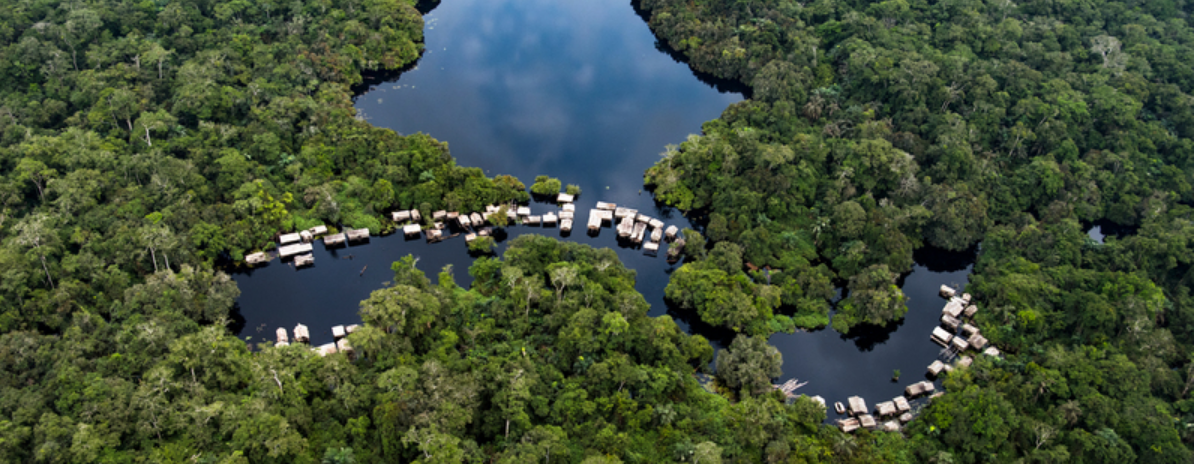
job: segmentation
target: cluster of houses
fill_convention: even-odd
[[[597,234],[601,227],[612,224],[616,219],[620,221],[617,227],[618,237],[636,245],[642,244],[645,253],[656,255],[663,239],[678,245],[668,250],[668,259],[673,262],[678,260],[685,241],[679,235],[679,228],[674,225],[665,227],[664,221],[639,213],[636,209],[618,207],[612,203],[599,201],[589,215],[588,229],[591,234]],[[498,205],[487,205],[484,212],[465,213],[443,210],[432,212],[430,226],[422,225],[425,216],[417,209],[395,211],[391,213],[391,218],[407,238],[417,238],[422,234],[430,244],[464,233],[466,242],[474,242],[477,238],[493,235],[494,216],[504,210]],[[295,267],[300,268],[314,264],[313,243],[321,237],[326,247],[336,247],[370,240],[369,229],[347,229],[341,233],[329,234],[328,226],[320,225],[300,232],[279,234],[277,253],[260,252],[247,255],[244,261],[250,266],[264,264],[275,258],[292,259]],[[540,214],[532,214],[530,206],[508,205],[505,210],[508,223],[553,227],[559,226],[564,234],[572,231],[577,210],[573,195],[561,192],[556,199],[560,209]],[[451,233],[450,225],[462,233]]]
[[[959,296],[954,288],[942,284],[939,290],[940,295],[948,300],[942,311],[940,326],[933,328],[930,340],[944,347],[943,354],[947,361],[935,360],[927,367],[929,378],[936,378],[943,372],[949,372],[956,368],[970,367],[974,359],[971,355],[963,354],[971,350],[995,357],[1001,356],[997,348],[988,345],[987,339],[980,334],[980,330],[971,322],[978,309],[967,292]],[[913,416],[908,400],[928,394],[932,400],[943,392],[936,392],[933,381],[923,380],[906,386],[904,396],[877,404],[874,415],[867,409],[865,401],[858,396],[848,399],[849,408],[840,402],[835,403],[835,409],[838,414],[850,413],[850,417],[838,420],[838,426],[845,432],[851,432],[861,428],[889,431],[899,430],[902,424],[909,422]],[[879,421],[892,417],[896,419],[880,423]],[[819,396],[815,401],[825,402]],[[949,364],[956,358],[955,364]]]
[[[348,229],[339,233],[328,235],[328,228],[324,225],[319,225],[299,232],[279,234],[278,240],[277,257],[284,259],[293,258],[293,263],[296,268],[306,267],[314,264],[313,244],[317,238],[321,238],[327,247],[341,246],[350,243],[364,242],[369,240],[370,234],[369,229]],[[269,262],[274,256],[266,252],[257,252],[245,256],[246,264],[253,266]]]
[[[355,357],[355,352],[346,337],[357,330],[360,326],[356,324],[346,326],[340,325],[332,327],[334,342],[325,344],[311,348],[321,356],[338,353],[344,353],[351,358]],[[306,344],[310,343],[310,333],[308,327],[303,324],[298,324],[293,330],[294,337],[293,339],[295,343],[302,343]],[[286,329],[282,327],[276,328],[276,341],[275,346],[288,346],[291,340]]]

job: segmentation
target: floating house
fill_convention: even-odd
[[[370,236],[369,228],[363,228],[361,229],[350,229],[346,231],[347,239],[351,242],[355,241],[368,240]]]
[[[670,225],[665,231],[665,236],[668,240],[672,240],[676,238],[678,233],[678,227],[674,225]]]
[[[570,218],[566,219],[562,219],[560,223],[560,228],[562,232],[571,232],[573,225],[573,220]]]
[[[410,224],[402,227],[402,230],[405,236],[410,237],[414,237],[418,236],[421,232],[421,227],[417,224]]]
[[[894,402],[890,401],[881,402],[876,405],[876,412],[880,417],[884,417],[894,415],[897,413],[897,410]]]
[[[942,346],[948,346],[952,339],[953,339],[953,335],[948,332],[940,327],[935,327],[931,335],[931,340],[932,340]]]
[[[347,334],[345,326],[341,325],[335,325],[331,329],[334,339],[338,340],[346,336]]]
[[[853,396],[848,398],[848,402],[851,414],[856,416],[868,413],[868,409],[865,402],[861,397],[857,396]]]
[[[346,235],[342,232],[324,237],[324,243],[327,247],[343,245],[346,241]]]
[[[293,331],[295,342],[308,343],[310,340],[309,331],[308,327],[302,324],[297,324]]]
[[[838,424],[841,431],[845,433],[849,433],[857,430],[860,426],[859,420],[852,418],[838,420]]]
[[[911,406],[907,400],[907,399],[902,396],[893,399],[893,403],[899,413],[905,413],[911,411]]]
[[[947,298],[953,298],[956,294],[956,290],[953,288],[943,284],[940,288],[939,292],[942,297]]]
[[[289,343],[288,333],[285,328],[280,327],[276,329],[276,342],[281,343]]]
[[[280,234],[278,242],[283,245],[299,242],[303,239],[299,233],[288,233],[286,234]]]
[[[942,326],[952,331],[956,331],[961,323],[960,320],[947,314],[941,316],[940,322]]]
[[[296,268],[309,266],[314,264],[314,258],[312,254],[309,253],[305,254],[296,256],[294,260],[294,264]]]
[[[278,248],[279,256],[284,259],[302,254],[310,253],[312,250],[312,245],[307,243],[298,243],[284,246]]]
[[[935,360],[929,366],[927,370],[928,374],[934,377],[939,376],[941,372],[946,368],[945,364],[939,360]]]
[[[564,193],[560,193],[557,197],[557,203],[572,203],[574,200],[574,196],[570,194]]]
[[[552,225],[550,226],[555,226],[557,222],[557,216],[553,213],[549,212],[549,213],[544,214],[542,219],[545,226]]]
[[[267,253],[261,252],[253,253],[245,256],[245,262],[250,265],[256,265],[268,262],[272,258]]]
[[[616,205],[617,204],[599,201],[598,200],[596,208],[600,210],[616,211],[618,209]]]

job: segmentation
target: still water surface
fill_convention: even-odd
[[[488,175],[513,174],[529,184],[537,174],[547,174],[584,188],[578,210],[583,218],[598,199],[634,207],[683,227],[689,222],[671,209],[658,207],[647,193],[641,193],[643,171],[653,163],[666,144],[679,143],[744,95],[731,86],[694,72],[658,43],[632,5],[622,1],[494,0],[448,0],[425,16],[426,52],[415,67],[388,81],[374,83],[356,99],[356,107],[371,123],[406,134],[424,132],[448,143],[459,165],[483,167]],[[944,303],[936,294],[939,284],[965,285],[975,253],[950,254],[923,250],[916,254],[917,267],[901,281],[910,310],[905,319],[888,327],[867,329],[848,338],[830,329],[772,336],[770,342],[780,350],[785,360],[783,377],[810,382],[797,393],[820,395],[833,403],[860,394],[871,404],[898,396],[905,385],[924,378],[925,368],[940,351],[928,338]],[[244,325],[240,335],[258,341],[270,338],[274,328],[304,323],[312,328],[313,345],[331,341],[330,326],[359,322],[358,303],[391,278],[390,263],[408,254],[421,258],[417,266],[433,278],[445,265],[453,265],[456,283],[469,286],[468,267],[472,261],[461,237],[433,245],[396,236],[372,238],[371,243],[331,251],[316,246],[314,267],[298,271],[281,262],[234,276],[241,290],[239,309]],[[635,249],[619,247],[613,229],[605,228],[597,238],[578,232],[566,239],[616,250],[626,266],[637,271],[637,288],[652,306],[652,316],[669,314],[687,331],[704,334],[718,349],[728,344],[734,334],[705,326],[687,313],[667,307],[662,294],[673,265]],[[527,233],[561,236],[559,229],[518,226],[509,228],[511,237]],[[899,384],[889,381],[895,368],[903,372]],[[548,212],[550,205],[532,204],[535,212]]]

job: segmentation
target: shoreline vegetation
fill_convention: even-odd
[[[715,248],[739,247],[744,262],[785,270],[770,279],[793,320],[827,315],[826,283],[797,281],[815,276],[847,283],[847,297],[835,307],[834,328],[845,333],[858,323],[881,324],[904,316],[903,296],[891,281],[911,268],[913,251],[927,245],[957,252],[983,242],[968,291],[984,304],[976,322],[1007,357],[999,363],[981,363],[946,377],[947,397],[932,403],[906,431],[910,454],[920,462],[1107,461],[1184,462],[1192,459],[1192,262],[1192,38],[1192,8],[1184,3],[1133,4],[1102,0],[1083,8],[1046,2],[787,2],[642,0],[638,5],[654,32],[698,71],[751,85],[754,98],[734,104],[696,135],[666,150],[644,182],[665,204],[709,215],[705,234]],[[1081,224],[1105,220],[1137,231],[1099,244],[1082,232]],[[692,260],[675,274],[670,287],[711,264]]]
[[[709,320],[745,332],[720,358],[715,396],[694,378],[714,356],[701,335],[686,335],[668,316],[653,318],[614,252],[537,236],[515,238],[501,259],[482,256],[469,267],[473,289],[456,286],[449,267],[431,282],[408,257],[393,264],[394,281],[360,304],[365,325],[348,337],[360,359],[319,355],[298,344],[252,352],[224,326],[240,291],[214,264],[263,248],[279,232],[326,224],[381,233],[393,225],[382,215],[395,209],[480,211],[486,205],[529,200],[522,181],[455,165],[446,144],[421,134],[403,136],[356,119],[349,96],[365,72],[402,69],[420,56],[427,4],[388,0],[97,2],[41,1],[7,5],[0,27],[0,417],[0,462],[350,463],[355,462],[1002,462],[1006,461],[1191,462],[1192,438],[1191,181],[1191,4],[923,4],[899,0],[870,4],[646,1],[640,6],[653,30],[701,72],[751,85],[754,99],[733,105],[646,173],[657,198],[681,210],[709,210],[706,237],[685,232],[687,259],[667,291]],[[901,317],[891,280],[911,267],[913,250],[926,244],[957,250],[984,241],[970,292],[985,303],[976,322],[1004,354],[945,375],[946,395],[932,402],[901,434],[862,430],[850,436],[824,424],[826,409],[805,397],[790,401],[766,384],[780,362],[761,335],[826,317],[835,280],[851,282],[839,316],[849,325]],[[1095,245],[1078,226],[1101,218],[1139,227],[1136,233]]]

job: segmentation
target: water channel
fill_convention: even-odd
[[[370,84],[354,101],[362,116],[375,125],[405,134],[424,132],[448,143],[459,165],[482,167],[488,175],[512,174],[530,184],[536,175],[547,174],[584,189],[577,206],[582,218],[598,199],[636,208],[683,227],[690,223],[676,211],[658,206],[642,188],[642,175],[668,144],[682,141],[731,104],[744,98],[744,90],[693,71],[655,38],[633,5],[621,0],[562,1],[558,0],[448,0],[425,15],[426,52],[415,67],[398,76]],[[769,341],[784,355],[783,378],[810,382],[797,393],[822,396],[833,403],[858,394],[872,404],[900,395],[905,385],[924,378],[925,367],[937,357],[940,348],[928,339],[945,302],[936,295],[939,284],[966,285],[976,251],[960,253],[920,250],[915,255],[917,265],[901,282],[910,310],[902,321],[845,336],[830,329],[773,335]],[[244,324],[239,335],[253,342],[271,339],[274,328],[304,323],[311,328],[313,345],[331,341],[330,326],[359,322],[358,303],[391,278],[390,263],[408,254],[421,258],[417,266],[433,278],[445,265],[453,265],[456,283],[468,287],[470,258],[462,238],[434,244],[392,236],[371,238],[371,243],[333,250],[315,247],[315,266],[299,271],[277,260],[264,267],[233,275],[243,293],[237,305]],[[662,294],[673,266],[638,249],[619,247],[614,229],[606,228],[596,238],[579,231],[565,239],[615,249],[624,264],[637,272],[637,288],[652,306],[652,316],[669,314],[687,331],[703,334],[719,349],[729,343],[732,334],[702,325],[693,315],[668,307]],[[511,238],[529,232],[561,237],[560,229],[518,226],[507,229]],[[551,205],[532,204],[537,213],[554,209]],[[899,382],[890,381],[895,368],[904,373]]]

